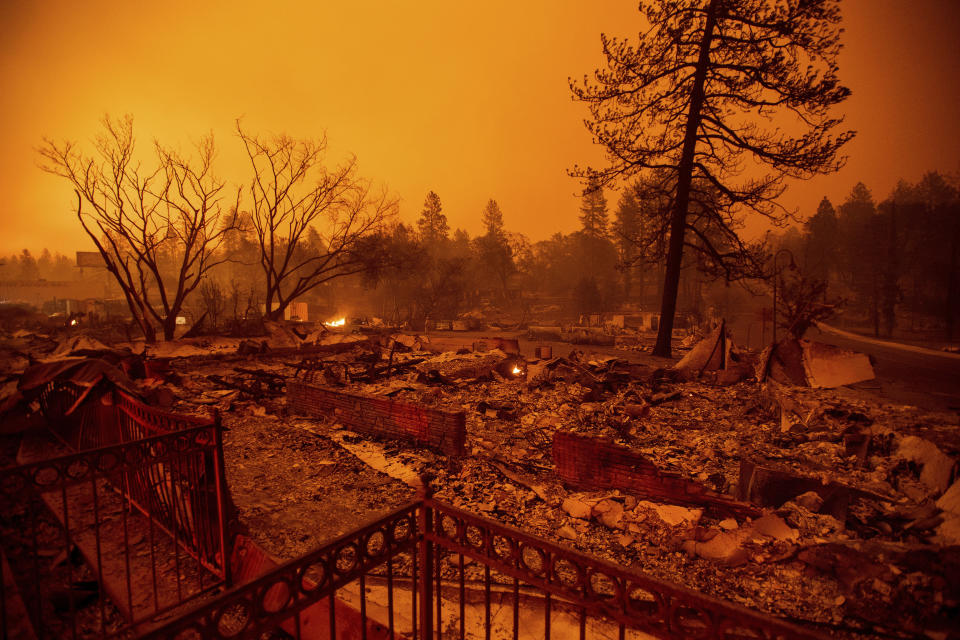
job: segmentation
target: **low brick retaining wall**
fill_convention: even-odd
[[[321,415],[333,417],[349,429],[377,436],[406,440],[435,448],[451,456],[464,456],[465,434],[465,415],[464,411],[452,412],[398,401],[388,397],[338,390],[291,380],[287,382],[287,403],[292,411],[305,415],[316,416]]]
[[[583,490],[618,489],[633,493],[639,497],[657,499],[672,503],[706,507],[720,513],[732,514],[740,517],[758,515],[759,510],[751,505],[735,501],[731,497],[717,493],[697,482],[684,478],[678,474],[663,471],[644,457],[609,441],[581,436],[566,432],[557,432],[554,437],[552,451],[556,473],[570,486]]]

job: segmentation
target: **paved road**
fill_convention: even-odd
[[[807,338],[870,354],[875,360],[875,370],[880,391],[892,401],[910,404],[932,410],[960,411],[960,358],[916,352],[882,344],[852,336],[838,335],[813,328],[806,333]],[[863,383],[869,387],[871,383]]]

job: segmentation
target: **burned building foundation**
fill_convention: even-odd
[[[292,411],[305,415],[330,417],[335,419],[351,430],[375,436],[410,441],[423,446],[429,446],[452,456],[464,455],[465,433],[465,413],[442,410],[399,401],[387,397],[337,390],[292,380],[287,383],[288,405]]]

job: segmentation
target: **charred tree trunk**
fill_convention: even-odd
[[[164,341],[170,341],[175,338],[176,324],[177,317],[176,313],[172,313],[164,319],[163,327]]]
[[[672,336],[681,268],[694,160],[694,155],[704,99],[704,87],[719,1],[711,0],[708,10],[694,79],[689,110],[685,127],[684,143],[678,170],[676,200],[671,219],[670,232],[660,316],[660,323],[656,342],[652,354],[661,357],[672,357]]]
[[[144,336],[144,339],[147,344],[153,344],[157,342],[156,330],[144,317],[136,317],[135,321],[140,328]]]

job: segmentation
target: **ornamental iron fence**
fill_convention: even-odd
[[[130,635],[187,601],[229,584],[228,497],[224,475],[221,426],[217,416],[207,420],[159,412],[120,391],[85,403],[50,428],[57,438],[47,433],[29,433],[21,439],[17,465],[0,470],[0,548],[4,574],[0,586],[0,628],[4,637],[76,638]],[[69,401],[69,392],[57,398],[57,402]]]
[[[453,638],[655,638],[766,639],[797,640],[823,637],[774,617],[608,563],[500,523],[455,508],[426,496],[416,501],[198,606],[180,617],[144,635],[144,639],[265,638],[278,628],[295,638],[417,638],[421,640]]]

